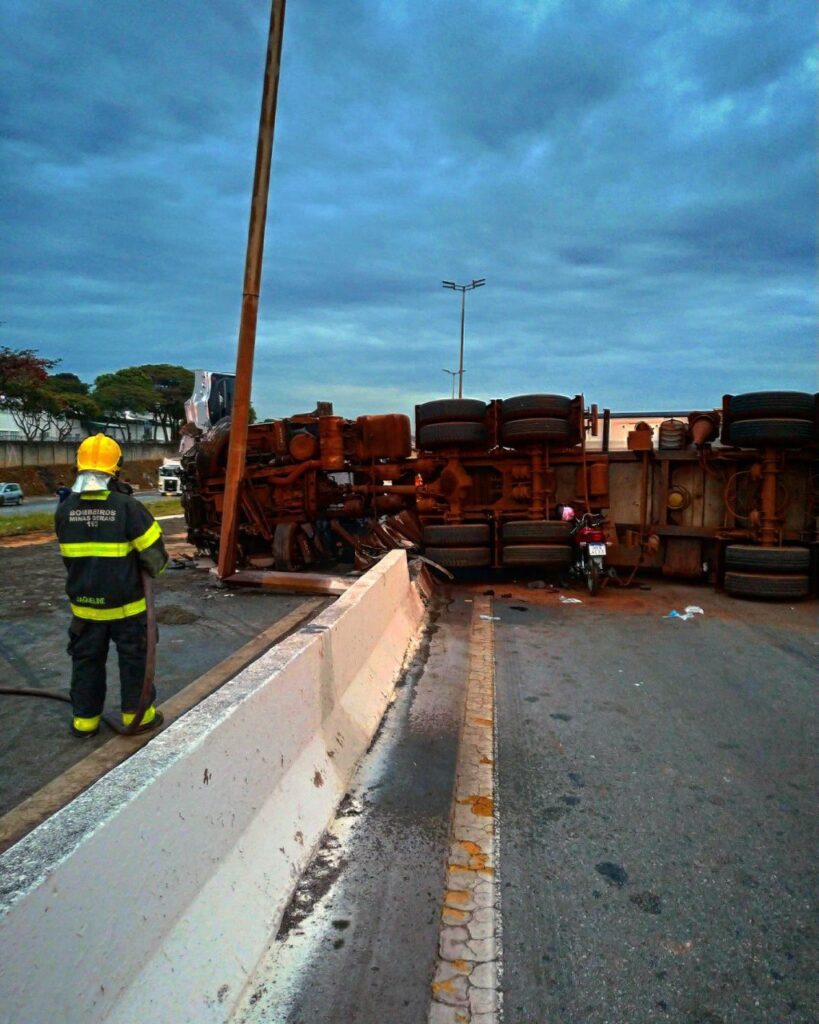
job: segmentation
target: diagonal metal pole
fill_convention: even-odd
[[[256,334],[266,218],[285,12],[285,0],[272,0],[270,22],[249,227],[237,355],[235,388],[224,496],[217,573],[221,579],[235,572],[239,492],[245,469],[253,362]]]

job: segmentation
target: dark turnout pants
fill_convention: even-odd
[[[121,690],[121,707],[124,712],[135,712],[138,706],[144,680],[147,652],[147,615],[138,615],[110,621],[93,621],[73,617],[70,625],[68,651],[73,661],[70,693],[74,716],[84,718],[92,718],[102,714],[106,693],[106,663],[110,640],[114,642],[117,649]],[[156,692],[152,687],[150,704],[155,700]]]

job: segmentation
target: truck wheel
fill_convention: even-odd
[[[734,420],[780,418],[813,420],[816,414],[816,403],[815,396],[807,393],[788,391],[763,391],[732,396],[729,401],[729,415]]]
[[[474,524],[455,524],[429,525],[424,527],[423,539],[425,544],[442,546],[473,545],[489,545],[489,525],[484,523]]]
[[[534,543],[562,541],[567,544],[571,544],[571,524],[558,520],[528,520],[503,523],[502,532],[504,541],[529,541]]]
[[[725,565],[728,570],[741,570],[759,573],[771,572],[780,574],[808,572],[810,564],[810,552],[807,548],[793,547],[770,548],[752,545],[735,545],[727,546],[725,557]]]
[[[749,419],[731,423],[729,427],[729,443],[738,447],[755,448],[768,446],[785,447],[800,447],[817,442],[817,428],[813,423],[802,419],[772,419]]]
[[[570,566],[572,559],[572,548],[563,544],[533,544],[529,545],[514,545],[504,546],[502,556],[504,565],[533,565],[551,568],[564,568]]]
[[[491,564],[490,548],[486,547],[427,547],[424,553],[427,558],[447,568],[485,567]]]
[[[566,419],[570,416],[572,400],[562,395],[544,394],[517,395],[502,401],[501,416],[503,421],[544,417]]]
[[[513,444],[521,444],[554,441],[559,442],[567,442],[570,436],[570,425],[566,420],[541,417],[511,420],[503,424],[503,440]]]
[[[809,591],[809,577],[804,575],[778,575],[742,572],[726,572],[724,584],[727,593],[741,597],[755,597],[771,599],[797,599],[807,596]]]
[[[418,444],[421,449],[433,449],[450,447],[460,445],[475,445],[486,444],[488,438],[487,429],[484,423],[468,422],[452,422],[450,423],[435,423],[421,427],[419,431]]]
[[[430,424],[437,423],[466,422],[481,422],[485,419],[487,410],[486,403],[472,399],[444,399],[423,403],[417,406],[417,422],[419,427]]]

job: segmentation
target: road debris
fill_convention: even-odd
[[[685,608],[684,613],[680,613],[675,608],[662,618],[671,619],[679,619],[685,621],[692,619],[696,614],[704,615],[704,610],[698,606],[690,605]]]

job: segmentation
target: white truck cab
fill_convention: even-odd
[[[178,459],[163,458],[163,464],[159,467],[158,474],[158,490],[165,495],[177,495],[181,494],[181,464]]]

